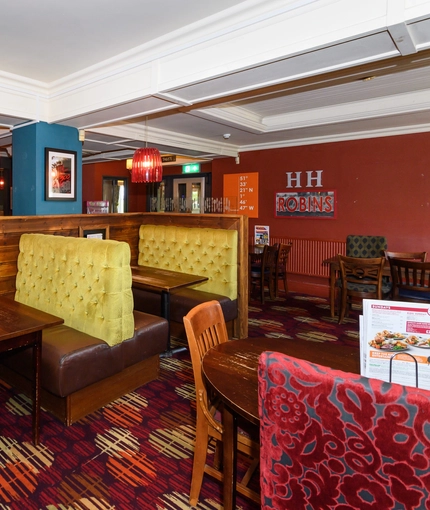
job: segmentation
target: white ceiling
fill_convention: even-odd
[[[27,122],[42,121],[62,124],[85,130],[84,163],[131,157],[135,149],[149,143],[158,147],[162,153],[208,158],[239,155],[243,151],[430,130],[430,1],[418,0],[226,0],[121,0],[76,0],[69,2],[54,0],[17,0],[7,3],[0,18],[0,148],[11,154],[12,131]]]

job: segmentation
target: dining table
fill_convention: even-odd
[[[340,276],[340,266],[338,256],[336,255],[323,260],[322,265],[329,265],[330,270],[329,283],[329,292],[330,310],[330,314],[332,318],[335,316],[335,310],[336,288],[336,281]],[[389,262],[387,259],[383,269],[383,277],[391,278],[391,272]]]
[[[41,371],[42,335],[43,330],[64,323],[63,319],[16,301],[10,298],[4,297],[0,297],[0,352],[5,352],[32,347],[33,353],[33,379],[32,398],[33,402],[32,415],[33,442],[36,447],[39,443],[40,427],[40,405]]]
[[[161,298],[161,316],[167,320],[169,329],[168,336],[168,348],[160,357],[169,357],[178,352],[185,350],[185,347],[171,348],[170,341],[170,297],[171,293],[179,289],[207,281],[208,277],[147,266],[139,265],[137,266],[131,266],[132,278],[132,285],[147,291],[160,294]]]
[[[280,352],[291,356],[336,369],[354,373],[360,373],[360,356],[359,347],[327,342],[298,341],[293,339],[281,339],[260,337],[235,340],[222,343],[208,350],[202,361],[202,373],[207,384],[223,402],[222,418],[223,422],[223,464],[224,468],[223,491],[223,498],[224,510],[232,510],[236,508],[237,420],[239,416],[255,425],[259,425],[258,394],[258,363],[261,353],[267,351]]]

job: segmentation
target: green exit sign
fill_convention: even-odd
[[[182,173],[184,174],[195,173],[199,173],[200,171],[200,164],[189,164],[187,165],[183,165],[182,168]]]

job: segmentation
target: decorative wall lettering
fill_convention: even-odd
[[[336,218],[336,192],[334,191],[324,191],[286,192],[277,192],[275,195],[275,217],[309,218],[316,219],[332,219]]]
[[[322,187],[322,170],[317,170],[313,171],[306,171],[306,188],[317,187]],[[287,180],[286,184],[286,188],[302,188],[302,176],[303,172],[286,172],[286,176]]]

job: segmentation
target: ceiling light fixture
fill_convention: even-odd
[[[161,182],[162,178],[162,164],[160,152],[155,148],[147,148],[147,137],[146,135],[146,147],[144,148],[137,149],[133,155],[131,173],[131,181],[134,183],[139,183],[143,182],[146,183]],[[146,128],[146,121],[145,126]]]

